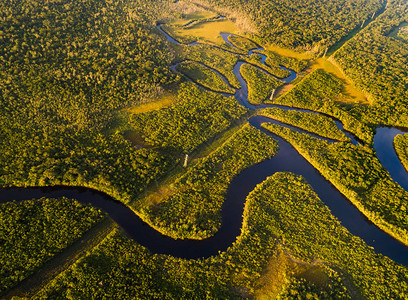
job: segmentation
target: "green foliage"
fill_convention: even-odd
[[[252,49],[258,48],[258,45],[254,42],[247,38],[241,36],[235,35],[230,35],[229,37],[228,35],[228,40],[235,46],[243,50],[248,51]]]
[[[342,94],[343,86],[341,80],[327,73],[320,69],[319,69],[303,79],[303,80],[287,93],[278,98],[273,99],[273,103],[287,106],[307,109],[323,113],[334,117],[338,119],[344,124],[344,128],[355,134],[360,139],[369,145],[372,143],[373,139],[372,129],[360,121],[353,114],[352,107],[343,106],[340,104],[333,101]]]
[[[399,158],[407,171],[408,169],[408,134],[403,134],[405,135],[397,135],[394,140],[394,147],[397,154]]]
[[[300,259],[308,261],[320,260],[337,270],[338,275],[343,278],[343,284],[339,281],[332,286],[331,295],[322,299],[343,299],[345,295],[344,286],[347,287],[348,293],[352,292],[355,297],[359,294],[365,299],[401,299],[408,293],[408,269],[381,255],[376,253],[360,239],[350,234],[331,213],[329,209],[324,205],[303,178],[289,173],[277,173],[259,185],[248,197],[249,207],[257,207],[258,211],[250,211],[256,216],[271,216],[268,225],[272,233],[280,239],[285,247]],[[308,287],[305,292],[311,292]],[[350,281],[346,286],[345,281]],[[307,296],[303,294],[302,299]]]
[[[31,132],[3,131],[4,137],[1,141],[0,162],[0,185],[5,186],[34,186],[57,185],[75,185],[92,187],[105,192],[118,200],[127,203],[144,189],[149,183],[163,175],[169,168],[169,158],[151,149],[135,149],[118,134],[107,137],[91,130],[81,131],[67,129],[58,131],[46,132],[38,130]]]
[[[388,173],[381,165],[372,149],[367,147],[357,146],[347,143],[341,143],[329,144],[325,141],[323,141],[278,125],[266,123],[262,125],[267,129],[281,136],[292,144],[299,153],[303,156],[327,179],[340,191],[370,220],[380,228],[404,243],[408,244],[408,220],[406,217],[406,209],[405,205],[408,200],[408,193],[391,179]]]
[[[131,126],[138,131],[142,133],[145,141],[153,145],[163,147],[168,147],[178,150],[176,151],[190,152],[217,133],[228,128],[232,123],[236,119],[248,111],[239,105],[235,98],[231,97],[226,97],[199,88],[192,83],[183,83],[180,87],[178,94],[178,99],[175,104],[167,108],[131,116]]]
[[[333,298],[348,298],[347,294],[356,296],[360,294],[369,299],[394,299],[403,298],[408,291],[407,269],[376,253],[362,241],[348,233],[321,202],[306,182],[299,177],[291,174],[278,173],[268,179],[257,187],[248,197],[245,208],[242,232],[233,245],[220,255],[203,260],[184,260],[165,255],[152,255],[145,249],[124,236],[119,231],[107,237],[103,242],[52,282],[34,298],[66,298],[81,299],[92,295],[98,298],[114,298],[118,299],[143,298],[178,299],[227,299],[247,298],[252,296],[257,282],[264,274],[265,268],[269,261],[277,256],[277,237],[287,249],[300,258],[310,261],[316,259],[326,262],[324,267],[329,276],[329,282],[318,287],[314,284],[292,276],[289,271],[285,273],[277,273],[277,277],[287,277],[291,283],[283,291],[281,299],[290,291],[301,292],[301,297],[305,297],[307,292]]]
[[[31,200],[20,202],[14,202],[4,203],[0,205],[0,241],[1,248],[0,253],[0,294],[20,282],[48,260],[54,255],[71,244],[94,225],[104,217],[98,210],[91,207],[84,206],[75,201],[64,198],[60,200],[51,199]]]
[[[38,126],[42,127],[61,126],[93,127],[106,125],[115,110],[141,101],[175,80],[168,67],[172,57],[165,45],[154,32],[147,15],[138,11],[138,4],[144,1],[129,2],[118,0],[108,1],[36,1],[21,0],[17,1],[2,1],[0,5],[1,16],[0,53],[0,113],[14,122],[21,120],[21,126]]]
[[[248,85],[248,102],[252,104],[260,104],[264,102],[278,86],[283,84],[271,76],[260,70],[256,67],[249,64],[243,64],[240,71],[241,71],[242,76]]]
[[[406,42],[388,35],[393,29],[404,21],[408,21],[408,16],[407,9],[408,5],[405,1],[393,0],[388,3],[386,12],[363,31],[358,34],[336,53],[334,57],[343,69],[346,74],[354,81],[359,88],[370,94],[374,105],[361,114],[362,119],[368,123],[408,126],[408,111],[406,103],[408,96],[408,48]]]
[[[270,66],[263,63],[262,62],[262,57],[258,54],[255,53],[248,56],[243,56],[241,59],[246,62],[247,62],[252,65],[257,67],[262,70],[277,77],[278,78],[284,78],[289,76],[290,72],[286,70],[282,69],[278,67],[270,67]]]
[[[338,129],[334,121],[328,117],[315,113],[311,113],[301,112],[292,110],[287,110],[276,107],[271,108],[267,108],[259,112],[258,111],[258,115],[266,116],[279,121],[292,125],[316,134],[321,136],[336,140],[343,141],[351,141],[342,131]]]
[[[226,0],[205,0],[209,5],[221,7],[225,11],[235,14],[240,19],[243,15],[252,22],[262,40],[266,43],[273,43],[282,46],[302,50],[323,51],[327,46],[331,46],[354,29],[361,26],[362,22],[372,18],[373,13],[378,11],[382,5],[382,1],[376,0],[353,1],[337,0],[333,0],[322,2],[314,0],[300,1],[275,1],[253,0],[244,1]]]
[[[266,55],[267,57],[265,63],[272,68],[279,68],[280,66],[284,66],[288,68],[292,69],[298,73],[304,70],[308,65],[308,61],[306,60],[299,60],[295,58],[278,55],[278,54],[272,51],[267,50],[263,50],[258,52],[258,51],[255,53],[261,53]]]
[[[149,207],[142,212],[145,219],[161,232],[174,238],[204,239],[214,235],[221,225],[221,218],[220,214],[228,186],[232,179],[244,169],[274,155],[277,151],[278,147],[277,143],[273,140],[249,125],[245,125],[220,147],[191,168],[175,181],[173,193],[163,202],[158,205]]]
[[[192,47],[187,46],[181,47],[175,47],[179,49],[177,50],[179,60],[184,60],[186,59],[198,62],[206,65],[216,70],[226,77],[229,83],[235,88],[240,88],[240,84],[233,72],[233,68],[240,58],[239,54],[234,54],[213,46],[204,44],[203,44]]]
[[[352,299],[350,295],[347,293],[347,289],[342,283],[340,277],[334,277],[329,287],[321,288],[303,278],[292,278],[285,287],[284,291],[276,299],[289,299],[287,300],[296,299],[325,299],[329,300],[334,299]],[[331,274],[335,274],[335,272],[331,270]]]
[[[219,92],[233,94],[235,93],[235,89],[231,88],[222,78],[206,66],[196,62],[192,61],[185,61],[177,65],[177,70],[184,74],[189,78],[198,83],[214,91]]]

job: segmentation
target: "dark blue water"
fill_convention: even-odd
[[[408,190],[408,174],[405,169],[398,157],[395,151],[393,142],[395,137],[400,134],[404,134],[408,131],[400,129],[387,127],[380,127],[376,129],[376,134],[374,137],[374,147],[376,151],[377,156],[383,166],[389,173],[392,179],[396,182],[402,187],[406,190]]]

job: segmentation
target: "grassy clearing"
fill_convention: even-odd
[[[172,36],[178,40],[189,42],[197,41],[206,42],[210,42],[218,45],[222,45],[225,43],[220,35],[222,32],[237,33],[241,32],[235,23],[228,19],[223,19],[221,20],[205,21],[194,24],[191,26],[186,27],[166,26],[167,31],[168,29]]]
[[[312,70],[318,69],[320,68],[333,75],[343,81],[344,90],[343,92],[343,96],[335,100],[337,101],[348,102],[355,103],[366,104],[370,103],[367,96],[361,91],[357,89],[351,79],[348,78],[342,71],[333,58],[330,57],[329,59],[323,58],[316,59],[311,67]]]
[[[170,92],[166,92],[155,101],[153,102],[148,103],[125,109],[125,111],[130,113],[133,114],[137,114],[149,112],[149,111],[158,110],[171,105],[176,101],[177,97],[175,93]]]
[[[357,89],[351,79],[346,76],[342,71],[335,61],[331,58],[314,58],[313,53],[305,52],[296,52],[290,49],[287,49],[275,46],[267,46],[265,50],[268,50],[284,57],[295,58],[301,61],[304,60],[310,60],[312,63],[306,72],[312,72],[317,69],[322,69],[329,73],[334,75],[343,81],[344,85],[344,96],[337,99],[337,101],[346,102],[356,103],[360,103],[364,104],[369,103],[367,96],[361,91]],[[295,70],[300,71],[295,68]]]

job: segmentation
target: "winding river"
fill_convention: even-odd
[[[260,163],[247,168],[234,178],[229,186],[222,209],[222,225],[219,231],[212,237],[201,241],[191,240],[175,240],[163,235],[142,221],[131,209],[103,193],[89,188],[60,186],[50,187],[16,188],[5,188],[0,191],[0,203],[16,200],[20,201],[44,197],[53,198],[65,197],[75,199],[84,204],[91,205],[105,211],[120,227],[128,236],[149,249],[152,253],[167,254],[188,259],[209,257],[224,251],[235,241],[241,230],[243,209],[247,195],[260,183],[270,176],[277,172],[291,172],[303,176],[312,187],[322,201],[329,207],[331,211],[352,234],[360,237],[377,251],[404,265],[408,266],[408,248],[375,226],[305,159],[285,140],[268,132],[261,127],[261,123],[275,123],[302,132],[302,130],[262,116],[254,116],[248,120],[251,125],[277,140],[279,144],[279,151],[277,155]],[[379,159],[395,181],[408,191],[408,176],[395,153],[393,146],[393,140],[396,135],[404,132],[395,128],[378,128],[373,142]],[[252,110],[275,105],[263,105],[255,106],[247,102],[248,90],[246,82],[241,76],[240,69],[244,62],[240,60],[235,66],[233,70],[241,85],[241,89],[236,89],[235,96],[240,104]],[[290,76],[280,80],[287,83],[293,80],[297,77],[295,72],[282,66],[286,70],[290,71]],[[359,143],[352,135],[344,131],[341,122],[335,120],[337,126],[351,139],[354,144]],[[169,42],[180,43],[170,36],[158,25],[157,27],[166,37]],[[262,63],[265,63],[266,56],[253,52],[263,48],[259,48],[250,50],[249,54],[262,55]],[[223,38],[232,47],[236,47],[228,41],[229,34],[222,34]],[[227,79],[218,72],[216,73],[229,85]],[[193,46],[200,43],[195,42],[188,45]],[[322,139],[319,135],[308,134]],[[283,107],[290,110],[295,108]],[[330,142],[336,141],[324,139]],[[171,68],[175,70],[175,65]]]

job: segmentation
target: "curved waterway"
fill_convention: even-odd
[[[60,186],[50,187],[16,188],[6,188],[1,190],[0,197],[0,203],[16,200],[38,199],[42,197],[55,198],[64,197],[75,199],[84,204],[99,208],[107,213],[120,227],[128,236],[147,248],[154,253],[171,255],[183,258],[204,258],[212,256],[226,250],[236,239],[240,235],[242,223],[242,215],[247,195],[260,183],[270,176],[277,172],[291,172],[303,176],[312,187],[322,201],[329,207],[331,211],[352,234],[360,237],[377,251],[404,265],[408,266],[408,248],[375,226],[328,181],[284,139],[269,132],[261,127],[261,123],[274,123],[302,132],[302,130],[262,116],[254,116],[248,120],[251,125],[277,140],[279,144],[279,152],[273,157],[246,169],[234,178],[228,188],[225,200],[222,209],[222,225],[219,231],[212,237],[201,241],[191,240],[175,240],[161,234],[145,223],[128,207],[101,192],[89,188]],[[395,154],[393,143],[394,136],[403,132],[394,128],[378,128],[374,141],[374,145],[381,163],[390,173],[393,179],[408,190],[408,176]],[[234,72],[241,84],[241,88],[236,90],[235,96],[240,104],[250,109],[257,109],[277,105],[265,105],[255,106],[247,102],[248,90],[247,85],[240,72],[240,68],[244,62],[239,61],[234,68]],[[286,83],[296,78],[296,73],[292,70],[288,69],[290,76],[281,80]],[[169,41],[175,43],[179,43],[159,27]],[[353,143],[358,144],[352,135],[345,132],[351,139]],[[344,132],[342,124],[335,120],[337,126]],[[229,84],[225,77],[218,73],[225,82]],[[250,50],[249,55],[255,50],[263,50],[258,48]],[[299,109],[283,107],[300,111],[308,111]],[[307,134],[323,139],[315,134]],[[222,37],[227,40],[228,33]],[[329,142],[336,142],[331,140],[325,139]],[[262,62],[266,61],[262,56]]]

